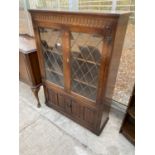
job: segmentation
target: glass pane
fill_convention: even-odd
[[[40,28],[39,30],[40,34],[42,49],[43,54],[45,63],[46,79],[62,87],[64,87],[63,69],[63,65],[62,48],[62,41],[61,37],[62,35],[60,30],[56,29],[54,29]]]
[[[71,59],[72,66],[71,64],[72,71],[71,76],[72,74],[72,91],[76,92],[76,93],[86,97],[93,100],[96,100],[97,87],[98,81],[100,64],[102,48],[102,37],[99,35],[95,35],[83,33],[79,33],[73,32],[71,34]]]

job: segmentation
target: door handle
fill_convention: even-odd
[[[67,57],[67,63],[69,63],[69,59]]]

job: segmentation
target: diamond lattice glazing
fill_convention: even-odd
[[[81,33],[72,32],[71,37],[72,38],[71,43],[71,53],[72,59],[71,57],[72,79],[72,91],[77,93],[90,99],[95,100],[96,98],[97,88],[99,73],[100,64],[102,48],[102,37],[101,37],[98,35],[96,35]]]
[[[60,86],[64,87],[63,69],[63,65],[62,50],[62,44],[61,35],[61,31],[60,31],[56,29],[50,29],[40,28],[39,31],[40,31],[40,35],[42,47],[42,51],[44,56],[45,65],[46,75],[47,80]]]

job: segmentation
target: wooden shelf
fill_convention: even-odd
[[[59,72],[55,71],[51,69],[46,68],[47,71],[52,72],[61,76],[63,76],[63,74]]]
[[[125,122],[121,130],[122,134],[123,134],[133,143],[135,143],[135,126],[131,123],[129,121],[125,121]]]
[[[93,88],[96,89],[96,86],[93,85],[86,82],[82,81],[78,79],[72,79],[75,80],[77,82],[81,83],[88,86]]]
[[[52,53],[56,54],[60,56],[62,56],[62,53],[58,52],[55,51],[50,49],[49,47],[47,50]]]
[[[81,83],[88,86],[93,88],[96,89],[96,86],[93,85],[86,82],[82,81],[78,79],[72,79],[75,80],[77,82]],[[63,76],[63,74],[61,73],[48,68],[46,68],[47,71],[55,73],[61,76]]]
[[[99,67],[100,64],[96,62],[89,60],[88,60],[81,58],[73,58],[83,62],[89,63],[94,65],[98,65]]]

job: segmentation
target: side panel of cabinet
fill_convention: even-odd
[[[119,63],[120,65],[120,60],[122,52],[124,39],[126,31],[128,21],[129,17],[129,15],[127,14],[125,15],[124,15],[119,18],[115,33],[113,46],[112,53],[110,57],[110,63],[108,71],[107,79],[105,90],[105,94],[101,96],[103,96],[107,101],[108,99],[110,103],[111,101],[111,99],[113,95],[113,93],[115,86],[116,78],[118,73]]]

